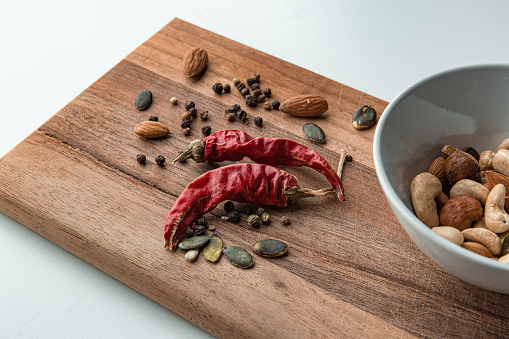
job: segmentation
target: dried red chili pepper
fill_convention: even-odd
[[[345,200],[343,186],[340,178],[324,158],[315,151],[303,145],[291,140],[264,137],[254,138],[243,131],[237,130],[223,130],[211,134],[207,137],[201,140],[198,139],[191,142],[189,149],[178,156],[173,162],[180,161],[191,158],[197,162],[214,161],[212,162],[233,161],[239,161],[246,157],[257,163],[265,164],[275,166],[286,166],[293,167],[306,166],[311,167],[325,176],[336,192],[338,197],[341,201]]]
[[[301,198],[334,194],[331,189],[313,190],[298,187],[296,178],[283,170],[268,165],[247,163],[243,163],[220,167],[205,173],[190,183],[175,202],[168,214],[165,223],[165,247],[169,246],[173,250],[176,246],[181,235],[192,222],[209,212],[221,202],[226,200],[259,205],[269,205],[277,207],[284,207]]]

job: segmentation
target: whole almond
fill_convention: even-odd
[[[460,246],[470,251],[481,255],[490,258],[494,258],[494,257],[490,250],[483,245],[479,243],[475,242],[465,241],[467,242],[463,242]]]
[[[509,192],[509,178],[506,176],[500,173],[491,170],[487,170],[485,173],[486,179],[486,183],[487,183],[490,190],[495,186],[498,184],[502,184],[506,187],[506,192]]]
[[[146,138],[158,138],[163,137],[171,133],[166,125],[162,124],[161,122],[155,121],[144,121],[135,127],[134,131],[138,136]]]
[[[285,113],[293,116],[304,117],[314,117],[318,116],[322,114],[328,110],[328,104],[326,100],[322,97],[318,95],[314,94],[307,94],[305,95],[299,95],[285,101],[281,104],[279,110]]]
[[[196,48],[189,49],[185,54],[183,58],[183,70],[185,74],[189,77],[193,77],[201,73],[205,70],[208,60],[208,53],[203,49],[198,47],[194,47]]]
[[[446,178],[444,170],[445,166],[445,161],[446,159],[444,157],[440,156],[433,161],[428,170],[428,172],[434,175],[439,179],[443,186],[447,181],[447,178]]]

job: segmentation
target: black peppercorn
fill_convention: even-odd
[[[257,101],[260,102],[264,102],[266,98],[265,95],[261,94],[263,95],[260,95],[257,97],[256,98]]]
[[[345,160],[349,162],[353,161],[353,159],[351,155],[347,155],[345,159]]]
[[[149,119],[149,121],[158,121],[158,117],[156,116],[150,116]]]
[[[248,85],[251,86],[256,83],[256,81],[254,77],[250,77],[249,79],[248,77],[246,81]]]
[[[187,119],[182,119],[181,122],[181,128],[185,129],[186,128],[190,127],[191,125],[191,121]]]
[[[247,116],[247,114],[245,110],[241,109],[237,111],[236,114],[238,119],[240,120],[245,117]]]
[[[235,121],[235,114],[233,113],[228,113],[227,116],[227,120],[231,122],[234,121]]]
[[[224,204],[224,208],[225,212],[230,213],[228,212],[234,211],[234,209],[235,207],[233,202],[232,201],[228,201]]]
[[[240,220],[238,212],[234,211],[230,211],[228,214],[228,221],[234,223],[236,223]]]
[[[239,104],[235,104],[231,106],[231,109],[230,107],[231,112],[235,113],[241,109],[241,106]]]
[[[250,92],[248,88],[244,88],[241,90],[241,94],[245,96],[249,94]]]
[[[263,93],[268,99],[271,95],[271,90],[270,88],[265,88],[263,91]]]
[[[184,234],[186,235],[184,236],[188,238],[194,236],[194,231],[191,227],[187,227],[185,230]]]
[[[256,98],[254,96],[250,95],[249,95],[247,96],[246,97],[246,105],[249,106],[256,106],[257,102]]]
[[[253,73],[253,77],[257,83],[258,82],[260,81],[260,75],[255,73],[254,75]]]
[[[272,108],[272,104],[268,101],[267,100],[264,104],[264,108],[267,110],[271,110]]]
[[[253,96],[257,97],[262,94],[262,91],[259,89],[257,89],[253,91],[252,94]]]
[[[256,212],[257,215],[261,217],[264,212],[265,214],[265,209],[261,207],[259,207]]]
[[[229,93],[231,90],[231,88],[229,84],[225,84],[223,87],[223,89],[225,93]]]
[[[213,91],[219,94],[221,94],[223,91],[223,85],[220,83],[215,83],[213,86]]]
[[[195,103],[192,101],[187,101],[185,104],[185,108],[188,112],[191,108],[193,108],[195,107]]]
[[[255,90],[260,89],[260,86],[256,83],[255,83],[251,85],[252,90]]]
[[[263,119],[261,117],[258,117],[254,118],[254,121],[255,125],[261,127],[263,122]]]
[[[207,218],[203,217],[200,217],[197,221],[196,219],[196,223],[199,225],[206,226],[208,225],[208,221]]]
[[[191,131],[192,130],[188,127],[186,128],[184,128],[183,131],[183,135],[185,136],[189,136]]]
[[[201,225],[197,225],[194,230],[194,235],[196,236],[203,235],[205,234],[207,229],[206,227]]]
[[[146,162],[146,156],[143,154],[138,154],[136,160],[137,158],[137,162],[141,164],[145,164]]]
[[[204,135],[207,136],[211,134],[211,126],[207,125],[203,125],[201,130]]]
[[[280,102],[278,100],[274,100],[272,103],[273,110],[274,109],[279,109],[280,105]]]
[[[190,108],[187,112],[188,113],[194,118],[198,117],[197,116],[197,109],[194,107]]]
[[[281,223],[286,226],[290,224],[290,220],[285,216],[281,218]]]
[[[240,91],[245,88],[246,88],[246,85],[244,83],[240,83],[237,85],[237,89]]]
[[[155,160],[156,163],[161,166],[164,165],[165,161],[165,157],[161,155],[160,155],[156,157]]]
[[[249,119],[246,115],[246,117],[243,117],[241,120],[241,122],[247,125],[249,124]]]
[[[244,205],[243,209],[243,213],[249,215],[254,213],[255,207],[253,205],[247,204],[245,205]]]

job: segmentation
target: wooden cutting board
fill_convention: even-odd
[[[487,291],[458,280],[433,263],[412,243],[394,216],[377,181],[373,163],[372,144],[374,130],[358,131],[351,126],[352,113],[359,105],[371,105],[381,114],[388,103],[364,93],[180,20],[176,18],[93,84],[0,160],[0,210],[69,251],[218,337],[228,338],[405,337],[503,337],[509,334],[509,296]],[[258,229],[247,228],[245,215],[238,225],[221,221],[222,205],[206,216],[227,245],[238,245],[250,250],[253,243],[265,238],[277,238],[289,244],[288,256],[270,260],[255,255],[255,266],[248,270],[236,268],[224,258],[214,265],[200,257],[193,263],[185,262],[183,251],[171,252],[163,248],[163,225],[167,212],[188,183],[204,172],[225,164],[170,163],[178,151],[186,149],[190,141],[201,137],[202,121],[193,121],[191,136],[182,136],[180,118],[187,100],[194,100],[198,111],[209,110],[209,124],[214,131],[225,129],[243,129],[253,136],[266,136],[292,139],[315,149],[336,168],[340,149],[345,148],[355,159],[344,167],[343,178],[348,201],[340,202],[332,196],[302,200],[284,209],[268,208],[273,222]],[[322,95],[329,103],[329,112],[316,119],[294,118],[276,110],[267,111],[261,106],[247,109],[250,125],[226,121],[224,110],[234,104],[245,105],[239,92],[233,87],[231,93],[219,95],[211,91],[214,82],[229,83],[236,77],[243,81],[254,73],[260,73],[262,88],[271,87],[274,99],[283,101],[297,94],[314,93]],[[189,79],[181,72],[181,59],[186,50],[197,45],[209,52],[208,68],[200,79]],[[133,133],[134,126],[154,115],[174,133],[161,141],[141,139]],[[302,187],[319,188],[329,185],[323,177],[308,168],[283,168],[298,177]],[[326,132],[327,140],[324,145],[311,143],[301,133],[305,122],[315,122]],[[146,88],[153,92],[154,102],[147,111],[138,111],[134,105],[135,95]],[[164,155],[168,160],[164,168],[155,164],[154,157]],[[143,166],[136,162],[137,153],[147,154],[148,162]],[[263,127],[254,126],[252,119],[257,115],[263,118]],[[291,219],[291,226],[282,226],[279,221],[284,215]],[[169,102],[174,95],[180,102],[175,107]]]

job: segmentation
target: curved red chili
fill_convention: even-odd
[[[246,157],[257,163],[265,164],[275,166],[287,166],[292,167],[307,166],[312,168],[325,176],[336,192],[338,197],[341,201],[345,200],[343,185],[341,180],[338,175],[324,158],[315,151],[303,145],[291,140],[271,138],[265,137],[253,138],[244,131],[236,130],[225,130],[216,132],[201,140],[195,140],[191,143],[190,148],[173,161],[182,161],[186,159],[192,158],[197,162],[211,161],[215,162],[230,161],[239,161]]]
[[[284,207],[298,199],[307,197],[334,194],[333,190],[327,189],[315,191],[298,187],[296,178],[283,170],[268,165],[245,163],[241,163],[218,168],[205,173],[190,183],[175,202],[168,214],[165,223],[165,247],[175,248],[181,235],[194,220],[209,212],[221,202],[228,200],[259,205],[269,205],[277,207]]]

